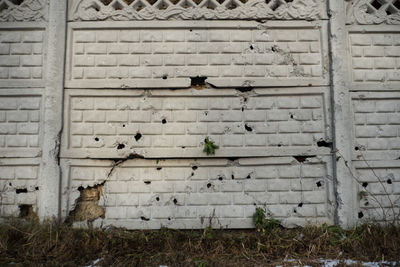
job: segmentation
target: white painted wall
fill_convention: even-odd
[[[252,215],[257,207],[265,207],[269,215],[282,221],[285,226],[304,225],[308,222],[338,224],[347,227],[366,220],[390,220],[399,215],[400,99],[400,33],[396,13],[384,16],[365,0],[349,2],[315,0],[275,1],[249,1],[229,10],[222,3],[217,11],[195,4],[191,8],[169,5],[165,10],[145,3],[146,9],[115,0],[107,7],[98,0],[72,1],[47,5],[45,0],[27,0],[18,6],[7,0],[8,8],[0,11],[0,216],[18,216],[21,205],[31,205],[42,219],[56,217],[64,219],[76,206],[82,189],[103,184],[99,204],[105,211],[105,217],[94,221],[96,226],[113,225],[136,229],[168,227],[189,229],[207,227],[240,228],[252,228]],[[215,155],[206,155],[203,151],[206,136],[219,146]],[[191,85],[191,77],[205,77],[205,86]],[[389,0],[381,9],[399,10]],[[30,10],[30,2],[42,5],[42,9]],[[367,4],[369,13],[363,13]]]

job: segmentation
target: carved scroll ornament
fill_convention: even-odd
[[[4,0],[0,0],[0,22],[27,21],[47,21],[47,8],[48,4],[47,0],[24,0],[20,1]]]
[[[202,19],[293,19],[315,20],[319,18],[321,12],[320,8],[321,0],[239,0],[153,0],[86,0],[82,0],[75,5],[73,9],[73,20],[89,21],[94,20],[152,20],[156,19],[160,20],[175,19],[191,20]]]
[[[383,24],[381,23],[390,24],[400,24],[400,0],[358,0],[351,4],[348,10],[347,18],[347,23],[350,24],[356,22],[359,24]]]

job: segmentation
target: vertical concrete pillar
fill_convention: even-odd
[[[352,167],[351,163],[352,147],[352,131],[353,127],[349,86],[347,58],[348,54],[347,39],[347,32],[345,23],[346,19],[346,15],[344,1],[333,0],[329,0],[330,24],[330,31],[329,35],[330,45],[331,73],[331,90],[333,125],[334,148],[337,152],[334,162],[334,175],[336,179],[336,199],[337,203],[336,212],[336,223],[345,228],[350,227],[355,224],[356,198],[355,182],[352,176]]]
[[[47,51],[45,75],[46,82],[43,102],[44,102],[43,120],[44,122],[44,131],[42,143],[42,148],[43,154],[39,181],[40,191],[38,202],[38,214],[42,220],[59,216],[59,193],[60,179],[59,152],[60,138],[62,127],[62,111],[65,50],[67,1],[49,1],[49,19],[47,29]]]

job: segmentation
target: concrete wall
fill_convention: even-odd
[[[390,221],[399,215],[400,102],[399,97],[400,76],[399,7],[396,1],[377,4],[370,0],[347,1],[304,0],[286,1],[282,0],[237,2],[187,1],[175,5],[169,2],[78,0],[59,3],[36,0],[24,0],[20,6],[6,0],[7,8],[0,9],[0,92],[0,186],[1,216],[25,216],[27,208],[44,218],[58,217],[72,224],[91,222],[98,226],[113,225],[136,229],[168,227],[189,229],[207,227],[252,228],[252,216],[256,207],[264,207],[269,215],[289,227],[311,223],[341,224],[345,228],[366,220]],[[219,146],[213,156],[202,152],[207,137]]]

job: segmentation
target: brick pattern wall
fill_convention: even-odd
[[[36,30],[0,30],[0,81],[12,79],[31,79],[40,80],[43,76],[43,45],[44,31]]]
[[[376,34],[372,34],[368,33],[364,34],[354,34],[356,33],[350,35],[351,57],[352,55],[353,80],[355,82],[400,82],[400,34],[396,33]]]
[[[39,173],[39,165],[20,165],[16,166],[14,161],[12,165],[2,164],[0,167],[0,216],[19,216],[20,211],[19,206],[24,205],[31,205],[36,209],[37,201],[37,193],[39,189],[37,184],[37,180]]]
[[[332,209],[328,204],[332,201],[332,184],[327,172],[326,164],[320,160],[301,164],[292,158],[285,158],[284,162],[262,162],[258,164],[253,160],[244,161],[240,160],[230,161],[217,159],[205,161],[181,160],[150,161],[138,160],[120,166],[106,179],[111,167],[104,167],[104,162],[86,161],[72,161],[69,171],[72,192],[80,186],[88,186],[97,181],[106,181],[104,188],[104,197],[99,204],[105,206],[106,216],[104,223],[135,228],[158,228],[162,226],[190,228],[195,227],[204,227],[208,225],[210,217],[215,216],[214,224],[224,227],[252,227],[252,217],[256,206],[266,206],[269,214],[275,218],[282,219],[287,225],[296,224],[305,224],[306,220],[312,218],[316,221],[330,221]],[[73,207],[75,195],[70,195],[70,207]]]
[[[357,174],[361,183],[359,186],[359,192],[366,192],[361,194],[360,201],[360,210],[362,213],[358,215],[363,219],[369,221],[391,221],[396,217],[398,221],[400,217],[400,167],[391,167],[387,166],[383,167],[369,167],[364,164],[357,169]]]
[[[400,98],[391,97],[388,99],[357,99],[353,100],[355,131],[355,136],[356,150],[362,151],[362,153],[375,152],[381,152],[387,156],[391,152],[398,157],[400,156]],[[393,157],[394,160],[396,156]]]
[[[93,156],[99,155],[96,151],[107,151],[112,154],[121,143],[125,146],[121,151],[133,148],[202,148],[204,139],[207,135],[221,147],[219,151],[229,148],[239,148],[243,156],[252,148],[281,147],[317,148],[317,140],[325,138],[326,119],[324,113],[324,100],[322,94],[318,94],[287,96],[245,96],[205,97],[201,96],[191,97],[145,97],[117,96],[74,96],[70,97],[69,124],[69,149],[92,149]],[[137,133],[142,134],[139,140],[134,139]]]
[[[290,79],[301,76],[306,77],[322,77],[322,62],[320,34],[319,29],[277,30],[240,30],[218,29],[202,30],[195,29],[157,30],[148,29],[144,30],[73,30],[71,80],[93,80],[104,79],[108,80],[129,79],[155,79],[162,83],[162,78],[181,78],[201,76],[212,77],[281,77]]]
[[[40,116],[41,102],[41,98],[37,96],[34,97],[30,96],[0,96],[0,148],[35,148],[39,147]]]

